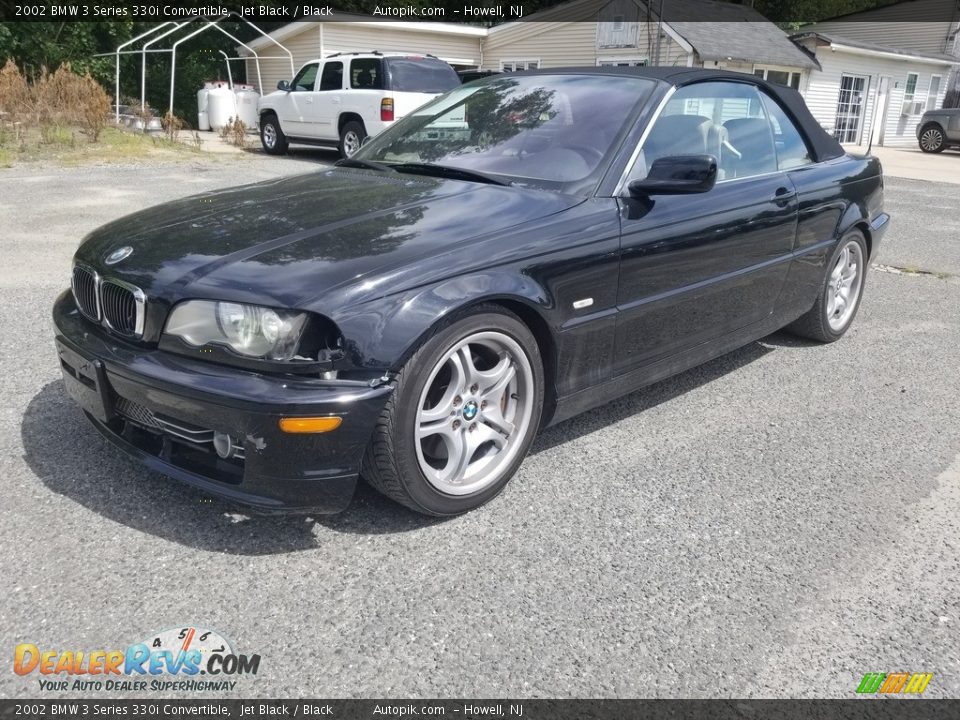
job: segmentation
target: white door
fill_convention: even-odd
[[[315,88],[319,73],[319,64],[311,63],[304,66],[299,72],[290,85],[290,89],[283,101],[283,106],[278,106],[278,113],[282,129],[288,136],[310,137],[312,133],[308,118],[310,111],[314,104],[316,95]]]
[[[883,146],[884,133],[889,105],[889,93],[890,77],[886,76],[881,76],[878,81],[877,94],[876,98],[871,131],[871,141],[873,145]]]
[[[331,140],[339,138],[338,121],[341,112],[344,92],[344,63],[339,60],[327,60],[324,64],[317,87],[315,104],[310,110],[309,116],[312,127],[312,136],[321,139]]]
[[[835,128],[835,136],[840,143],[849,144],[859,144],[861,135],[867,94],[868,78],[864,76],[843,74],[841,78],[840,90],[838,99]]]

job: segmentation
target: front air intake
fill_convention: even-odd
[[[110,330],[120,335],[141,338],[144,330],[146,298],[142,290],[124,281],[103,277],[84,265],[76,264],[73,269],[71,283],[74,299],[81,313],[92,321],[101,323]]]
[[[101,311],[104,319],[109,328],[123,335],[138,335],[142,333],[142,313],[137,309],[143,303],[138,301],[138,292],[142,298],[142,293],[137,289],[113,280],[104,280],[101,284],[100,299]]]
[[[99,280],[95,273],[82,266],[74,266],[72,280],[72,287],[74,298],[80,311],[90,319],[96,321],[100,321],[100,311],[98,297],[98,288]]]

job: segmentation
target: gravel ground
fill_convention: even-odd
[[[960,372],[960,254],[955,186],[891,179],[887,185],[887,207],[895,219],[879,262],[945,273],[951,277],[872,272],[859,318],[845,340],[830,346],[809,345],[781,333],[544,432],[508,490],[482,510],[448,521],[425,520],[362,488],[345,514],[314,519],[245,517],[234,508],[143,470],[106,445],[65,396],[52,344],[49,306],[67,282],[71,254],[83,233],[128,211],[194,192],[308,170],[329,154],[302,152],[294,158],[209,158],[186,165],[67,169],[15,169],[0,172],[2,366],[6,399],[0,411],[1,576],[0,643],[7,653],[20,641],[58,649],[119,648],[164,628],[203,623],[230,635],[240,651],[263,656],[258,676],[240,678],[234,696],[539,696],[850,697],[863,672],[933,671],[927,696],[960,696]],[[37,680],[0,672],[0,697],[41,696]]]

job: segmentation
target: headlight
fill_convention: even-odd
[[[289,360],[295,356],[298,343],[307,319],[307,314],[239,303],[192,300],[176,305],[167,321],[165,332],[197,347],[212,343],[224,345],[244,356],[274,360]]]

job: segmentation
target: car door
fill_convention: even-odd
[[[362,57],[349,59],[348,90],[343,93],[342,111],[353,113],[360,116],[368,133],[373,134],[380,129],[381,109],[381,101],[385,96],[385,78],[382,58],[373,57]]]
[[[312,125],[313,137],[325,140],[335,140],[339,138],[339,130],[337,122],[341,112],[344,92],[344,63],[340,60],[329,60],[324,63],[315,95],[315,101],[311,107],[309,117]]]
[[[285,109],[279,111],[281,126],[288,136],[305,137],[313,137],[309,120],[310,110],[315,103],[316,89],[316,83],[319,73],[320,63],[308,63],[301,68],[290,85],[290,89],[285,100]]]
[[[796,235],[798,210],[795,189],[787,174],[778,170],[771,127],[756,86],[735,81],[709,81],[679,88],[668,100],[642,142],[620,192],[621,230],[621,258],[613,373],[621,374],[684,352],[761,321],[771,315],[788,270]],[[625,188],[631,179],[643,178],[654,159],[683,154],[712,154],[718,161],[718,181],[710,191],[700,194],[632,198]]]

